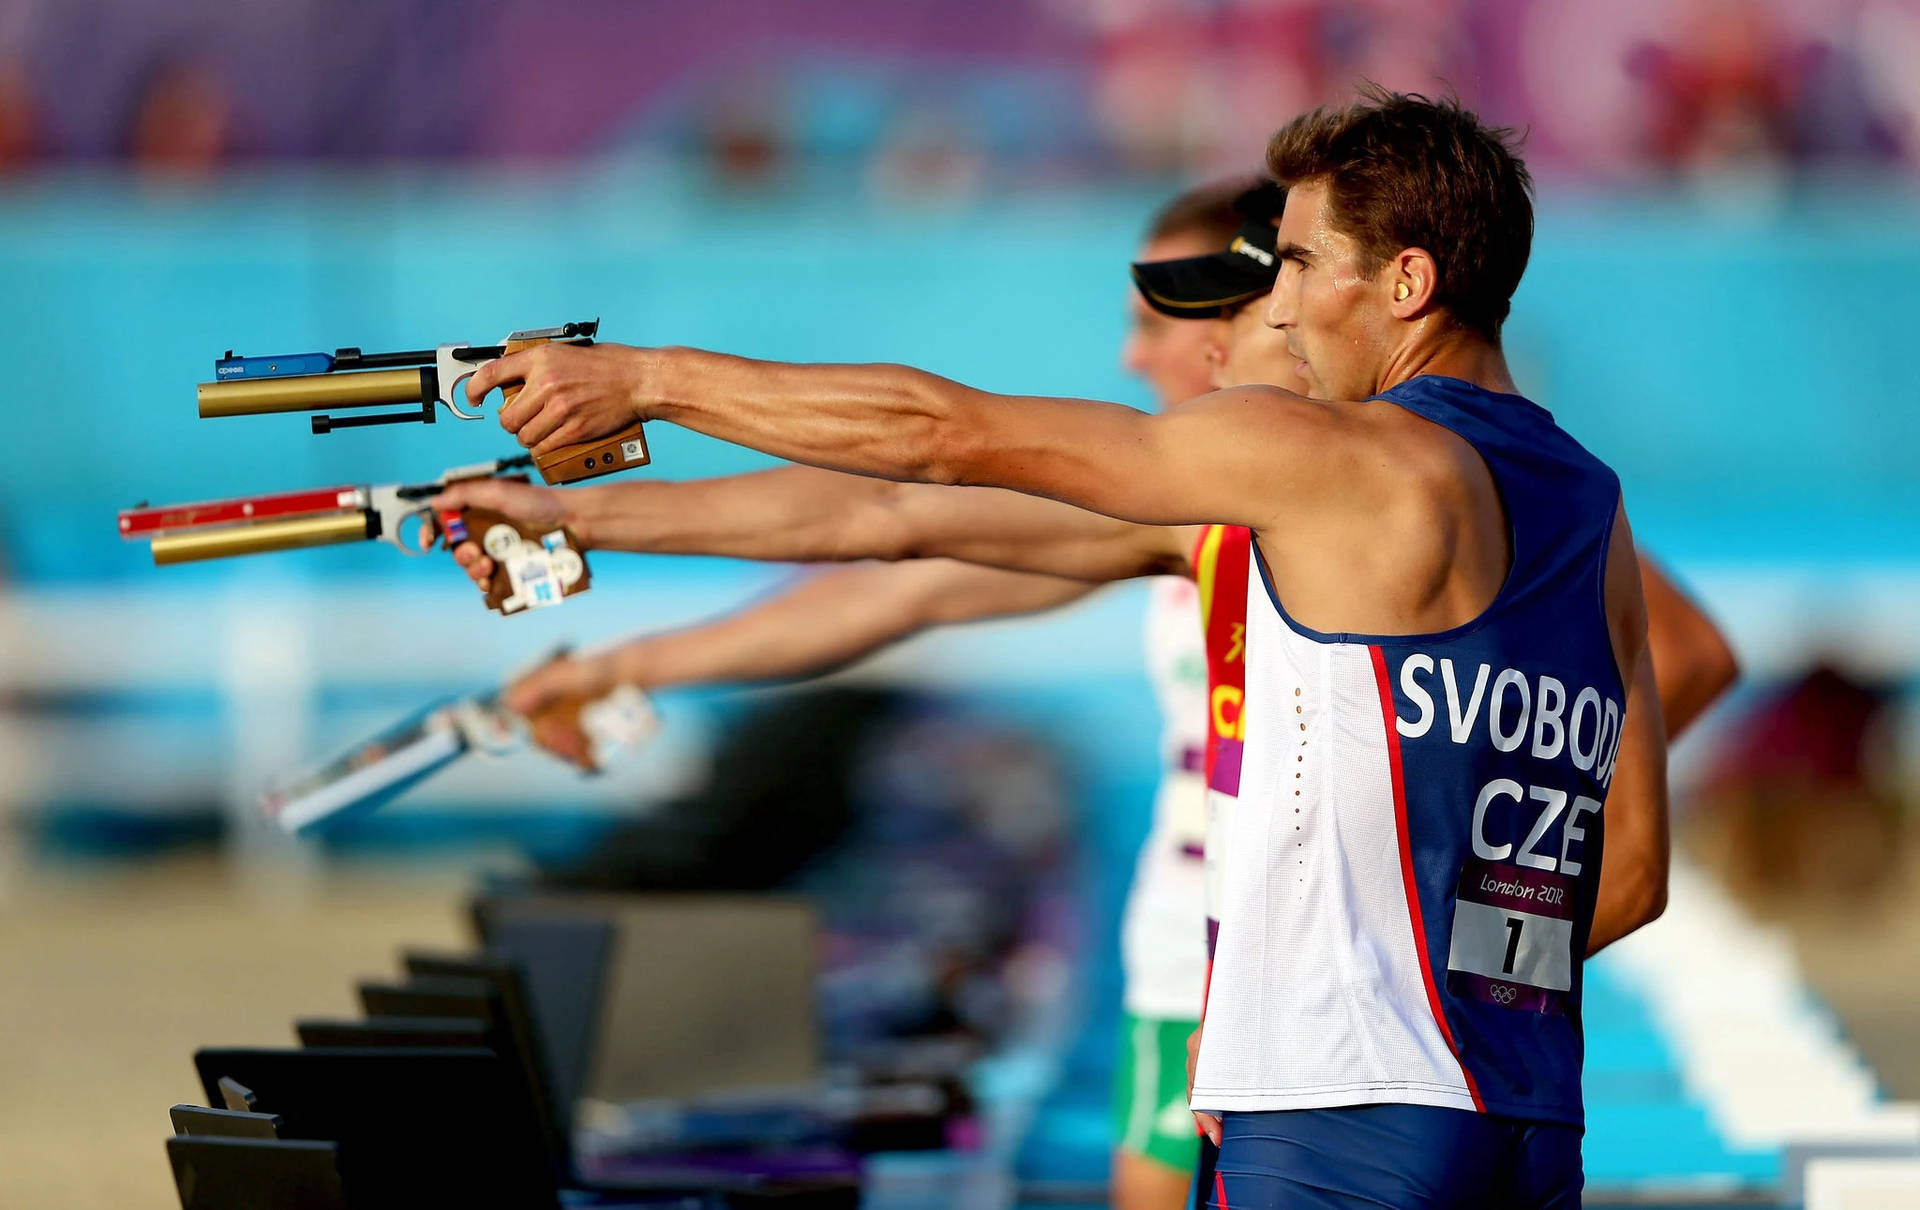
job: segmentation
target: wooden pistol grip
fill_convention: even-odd
[[[595,478],[618,471],[645,465],[651,460],[643,434],[643,422],[637,422],[611,437],[563,446],[535,457],[535,465],[545,484],[557,486]],[[550,342],[545,340],[507,341],[503,352],[509,355]],[[515,383],[502,386],[503,406],[511,403],[521,391],[523,384]]]
[[[488,537],[497,527],[506,526],[522,541],[538,546],[553,529],[523,524],[493,510],[475,507],[464,510],[459,514],[469,539],[479,544],[493,562],[494,567],[486,589],[485,602],[487,608],[504,615],[526,612],[530,607],[520,602],[508,607],[514,594],[505,559],[498,557],[488,547]],[[559,585],[562,598],[573,596],[588,590],[591,585],[591,572],[581,545],[573,534],[563,526],[559,530],[566,546],[580,557],[580,574],[573,582]]]
[[[541,737],[554,728],[575,731],[580,731],[580,716],[588,703],[585,698],[569,695],[557,699],[524,717],[528,730],[538,744]],[[574,763],[587,772],[599,772],[598,766],[594,763],[590,742],[584,746],[581,758]]]
[[[560,447],[535,457],[535,465],[545,483],[557,486],[576,482],[648,464],[650,458],[643,432],[643,422],[636,421],[630,427],[608,438]]]

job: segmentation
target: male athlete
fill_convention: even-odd
[[[1662,754],[1634,556],[1612,476],[1511,389],[1497,339],[1532,227],[1524,170],[1496,138],[1454,107],[1383,95],[1342,114],[1309,116],[1276,136],[1271,166],[1294,190],[1281,226],[1283,271],[1269,312],[1313,384],[1313,401],[1272,389],[1224,392],[1155,420],[1104,405],[994,397],[895,367],[777,367],[685,351],[575,350],[525,357],[490,376],[529,384],[502,420],[530,446],[590,438],[639,417],[668,418],[780,453],[869,473],[1014,486],[1152,523],[1219,518],[1251,526],[1258,548],[1249,622],[1247,804],[1236,821],[1213,1017],[1201,1056],[1195,1108],[1230,1110],[1220,1173],[1260,1201],[1301,1185],[1339,1190],[1297,1162],[1301,1153],[1377,1155],[1382,1130],[1402,1141],[1404,1162],[1371,1173],[1433,1204],[1564,1201],[1578,1191],[1578,959],[1588,943],[1599,864],[1599,805],[1613,781],[1663,804]],[[1285,836],[1290,770],[1298,836]]]
[[[1224,1116],[1215,1198],[1222,1204],[1575,1206],[1580,1190],[1580,975],[1600,880],[1602,805],[1613,786],[1664,811],[1664,738],[1646,640],[1645,600],[1616,477],[1514,389],[1498,339],[1532,241],[1530,180],[1503,137],[1455,105],[1375,91],[1360,105],[1296,118],[1272,139],[1268,167],[1289,192],[1279,231],[1280,271],[1267,312],[1312,390],[1241,386],[1151,416],[1105,403],[989,395],[901,366],[781,366],[689,350],[544,348],[494,363],[473,379],[473,394],[516,379],[526,387],[500,418],[532,449],[603,437],[638,419],[664,419],[798,461],[876,476],[1011,488],[1145,524],[1237,523],[1251,529],[1245,765],[1228,848],[1218,954],[1192,1107]]]

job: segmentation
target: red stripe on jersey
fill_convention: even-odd
[[[1461,1073],[1477,1111],[1485,1112],[1485,1107],[1472,1075],[1460,1059],[1460,1048],[1443,1013],[1427,952],[1426,935],[1412,860],[1402,760],[1397,727],[1397,715],[1383,649],[1377,645],[1369,647],[1380,694],[1391,779],[1400,862],[1406,899],[1412,927],[1414,945],[1430,1010],[1451,1052],[1460,1063]]]
[[[1219,1210],[1230,1210],[1228,1203],[1222,1175],[1216,1170],[1215,1175],[1215,1187]]]

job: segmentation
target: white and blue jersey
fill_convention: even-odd
[[[1510,524],[1512,563],[1506,582],[1479,618],[1446,632],[1411,637],[1314,632],[1288,617],[1259,559],[1249,574],[1245,770],[1226,848],[1220,932],[1192,1106],[1219,1113],[1398,1103],[1445,1107],[1568,1124],[1581,1123],[1581,970],[1601,869],[1604,800],[1617,751],[1626,696],[1604,609],[1605,562],[1620,495],[1617,478],[1531,402],[1449,378],[1419,377],[1378,397],[1453,431],[1479,452],[1501,494]]]

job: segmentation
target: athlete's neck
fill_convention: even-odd
[[[1429,315],[1416,322],[1396,351],[1389,355],[1373,393],[1383,392],[1422,375],[1438,375],[1459,379],[1496,393],[1518,394],[1500,346],[1479,334],[1463,328],[1440,315]]]

